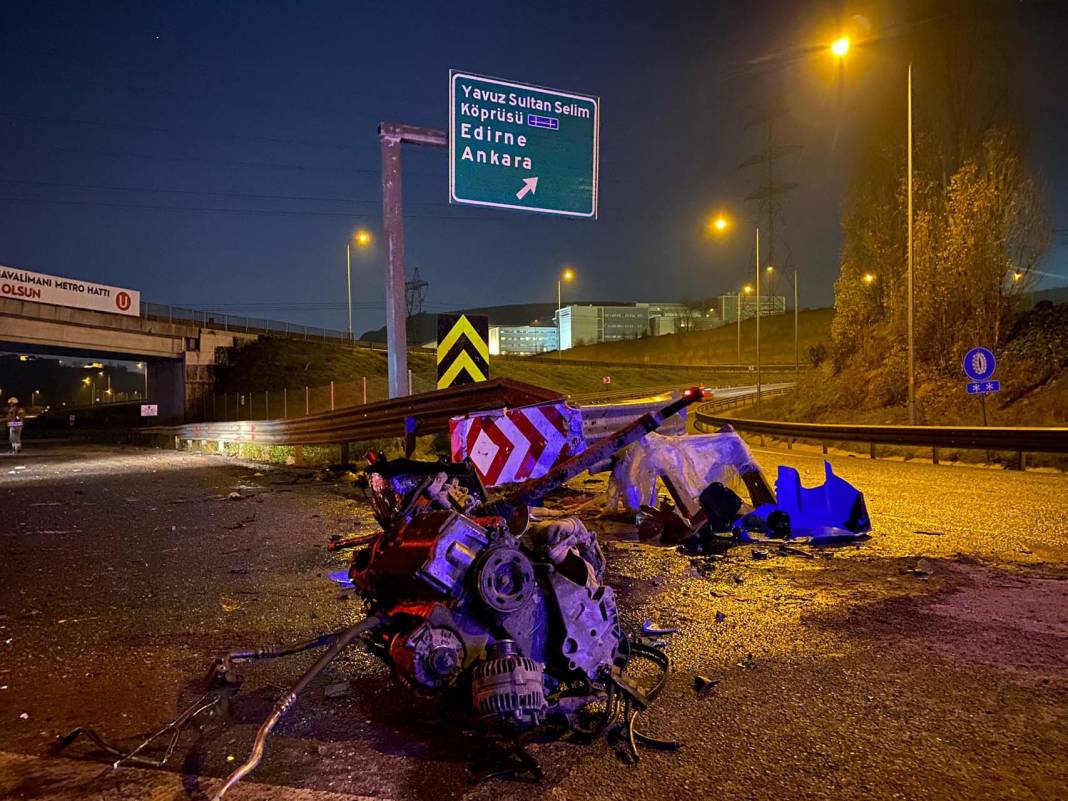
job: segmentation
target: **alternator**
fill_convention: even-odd
[[[543,664],[519,655],[514,640],[499,640],[488,647],[486,660],[479,663],[473,668],[471,684],[473,704],[482,721],[489,723],[496,723],[505,728],[523,728],[539,724],[544,716],[547,704],[545,699]]]
[[[425,623],[410,632],[396,635],[391,642],[389,652],[399,678],[414,689],[432,692],[454,684],[459,677],[463,666],[465,655],[464,645],[455,632],[449,629]]]

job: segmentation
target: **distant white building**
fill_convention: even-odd
[[[638,302],[630,304],[602,305],[570,305],[561,309],[558,321],[561,348],[565,350],[582,345],[625,340],[714,327],[716,320],[711,316],[695,310],[683,303],[660,303]]]
[[[558,332],[556,326],[540,326],[532,325],[516,326],[490,325],[489,330],[489,355],[529,355],[558,350]]]
[[[649,333],[649,308],[642,304],[613,306],[605,305],[570,305],[560,309],[558,321],[561,350],[565,350],[582,345],[641,338]]]

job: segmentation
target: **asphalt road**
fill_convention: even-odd
[[[682,629],[669,646],[675,668],[665,693],[643,719],[646,733],[680,739],[685,747],[674,755],[646,750],[639,765],[624,766],[606,743],[545,742],[532,748],[547,774],[539,785],[494,780],[474,787],[465,775],[475,741],[454,711],[407,695],[374,658],[353,649],[309,689],[276,730],[264,762],[233,799],[634,799],[1051,799],[1068,797],[1068,483],[1066,475],[832,457],[836,471],[865,492],[876,529],[872,540],[805,559],[793,555],[754,560],[751,546],[740,546],[706,572],[672,550],[632,542],[619,522],[588,521],[603,537],[622,613],[630,626],[647,618]],[[329,534],[368,530],[370,512],[347,485],[316,481],[310,472],[256,467],[217,457],[125,448],[28,443],[23,456],[0,459],[0,799],[200,799],[247,754],[255,729],[281,691],[310,663],[303,657],[250,668],[228,724],[185,734],[166,770],[112,769],[87,741],[56,756],[54,738],[84,723],[128,744],[165,723],[192,699],[212,655],[235,646],[278,642],[329,630],[361,616],[358,603],[342,599],[326,574],[344,564],[323,549]],[[822,459],[799,452],[756,451],[766,471],[780,461],[797,466],[809,485],[822,479]],[[699,699],[691,686],[695,672],[721,680],[713,694]],[[349,680],[349,694],[330,700],[322,689]]]

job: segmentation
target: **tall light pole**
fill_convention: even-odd
[[[913,133],[912,110],[912,65],[911,60],[908,66],[907,85],[907,207],[908,225],[907,265],[907,294],[908,382],[908,416],[910,425],[915,425],[915,390],[913,304],[914,299],[913,258]]]
[[[574,279],[574,271],[569,267],[565,267],[558,279],[558,292],[557,317],[558,343],[557,351],[558,353],[558,360],[562,360],[562,329],[561,325],[562,321],[561,317],[562,307],[562,283],[566,281],[569,282]]]
[[[365,230],[359,229],[350,239],[346,244],[346,267],[347,289],[348,325],[348,332],[351,343],[353,336],[352,304],[351,281],[351,248],[353,240],[361,248],[367,247],[371,242],[371,234]]]
[[[760,328],[761,309],[760,288],[761,263],[760,254],[760,230],[758,225],[755,231],[755,249],[756,253],[755,272],[755,291],[756,349],[756,370],[757,374],[756,395],[756,401],[759,406],[761,391],[761,373]]]
[[[910,425],[915,425],[915,404],[914,321],[913,221],[913,126],[912,103],[912,63],[910,60],[907,71],[907,339],[908,361],[908,416]],[[845,57],[851,47],[848,37],[842,37],[831,44],[830,48],[833,55],[840,59]]]
[[[795,384],[799,379],[799,323],[798,280],[798,273],[796,269],[793,272],[793,294],[794,316],[794,340],[795,362]]]

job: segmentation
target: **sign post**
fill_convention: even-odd
[[[512,209],[576,217],[597,218],[599,155],[599,98],[472,74],[454,70],[450,74],[449,113],[449,199],[453,203]]]
[[[389,396],[396,397],[408,394],[401,152],[402,143],[449,148],[449,203],[513,209],[582,218],[596,218],[598,204],[599,138],[600,101],[595,97],[454,71],[450,73],[449,130],[445,131],[383,121],[377,130],[381,149],[384,240],[387,248],[386,279],[386,314]]]
[[[963,361],[963,370],[970,381],[966,386],[966,393],[970,395],[979,395],[981,404],[982,422],[984,427],[988,425],[986,403],[985,399],[987,394],[1000,391],[1000,380],[990,380],[997,368],[997,361],[992,351],[983,347],[976,347],[969,350],[965,355]]]

